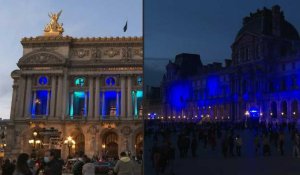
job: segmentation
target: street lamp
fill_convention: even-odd
[[[64,141],[64,145],[65,143],[68,147],[68,153],[69,153],[68,157],[70,158],[70,153],[72,146],[75,146],[76,142],[73,140],[71,136],[70,136]]]
[[[40,140],[37,138],[38,134],[35,130],[32,135],[33,135],[32,139],[31,139],[28,141],[31,146],[32,144],[33,148],[32,153],[32,157],[35,157],[35,150],[37,145],[41,144],[41,140]]]

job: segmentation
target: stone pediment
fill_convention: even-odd
[[[65,61],[64,57],[60,54],[53,51],[43,50],[45,51],[39,50],[27,54],[22,57],[21,58],[18,63],[17,65],[20,67],[26,66],[24,67],[31,66],[55,66],[62,65],[66,62]]]

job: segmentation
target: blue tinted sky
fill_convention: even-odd
[[[223,62],[224,59],[231,57],[231,51],[230,47],[233,42],[236,35],[242,25],[242,21],[243,17],[248,16],[251,12],[255,12],[258,8],[261,9],[265,6],[269,8],[276,4],[280,5],[285,15],[286,19],[294,25],[299,32],[300,30],[300,17],[299,12],[300,4],[300,0],[211,0],[207,1],[199,0],[191,0],[187,1],[179,0],[144,0],[144,24],[145,64],[145,84],[158,85],[160,82],[167,63],[169,59],[174,59],[175,55],[183,52],[200,54],[203,63],[205,64],[217,61]]]
[[[0,73],[1,77],[0,86],[0,118],[9,118],[12,93],[12,80],[10,76],[10,73],[17,68],[16,64],[22,55],[22,48],[20,42],[21,38],[26,37],[31,37],[42,35],[44,27],[49,21],[48,12],[57,12],[62,9],[63,11],[59,21],[63,24],[65,30],[64,35],[67,35],[75,37],[90,37],[113,36],[142,36],[142,0],[90,0],[86,1],[82,0],[0,0],[0,32],[0,58],[1,62]],[[126,33],[123,32],[124,23],[128,20],[128,28]]]

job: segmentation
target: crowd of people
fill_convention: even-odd
[[[299,150],[300,146],[300,139],[295,122],[285,123],[269,123],[253,121],[235,123],[229,122],[205,122],[201,123],[193,122],[164,122],[156,120],[146,122],[145,127],[145,140],[151,140],[152,146],[147,148],[150,153],[153,167],[157,175],[164,172],[168,166],[173,172],[173,164],[175,159],[184,159],[188,157],[196,158],[203,156],[199,153],[203,151],[207,153],[208,149],[225,158],[236,157],[242,157],[244,152],[249,152],[255,156],[270,156],[274,153],[284,156],[292,156],[300,158],[300,154]],[[247,147],[247,149],[254,149],[249,151],[244,148],[244,142],[249,143],[249,138],[252,145]],[[247,133],[253,136],[245,138],[243,133]],[[292,150],[288,151],[286,150],[290,148],[286,145],[292,145]],[[292,155],[287,155],[286,152],[292,152]]]
[[[22,153],[18,156],[17,160],[10,161],[10,160],[6,158],[2,166],[2,174],[5,175],[62,175],[64,169],[69,169],[73,175],[96,175],[95,162],[101,161],[95,157],[90,158],[82,152],[75,153],[75,157],[71,160],[76,160],[72,164],[68,161],[64,162],[63,159],[60,159],[57,154],[54,150],[48,150],[44,153],[44,157],[40,159],[31,158],[30,155],[26,153]],[[127,152],[121,152],[120,157],[110,169],[106,174],[117,175],[133,175],[135,166],[134,161],[130,158],[130,154]]]

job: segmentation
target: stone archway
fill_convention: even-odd
[[[287,102],[286,101],[282,101],[281,104],[281,115],[282,117],[286,117],[287,115],[287,110],[288,106],[287,108]]]
[[[70,153],[71,151],[72,156],[73,155],[76,153],[81,152],[85,152],[85,137],[83,133],[80,129],[75,129],[75,131],[74,129],[72,133],[71,131],[71,136],[72,138],[75,142],[75,146],[72,147]]]
[[[106,158],[118,158],[118,146],[119,148],[118,141],[118,136],[115,132],[111,131],[109,131],[105,133],[102,138],[102,150],[104,151],[103,155],[104,154]]]
[[[274,100],[271,104],[271,114],[270,114],[272,118],[277,118],[277,104]]]
[[[295,101],[292,101],[291,106],[291,110],[293,118],[294,117],[298,117],[299,114],[298,109],[298,104],[297,100],[293,100]]]

